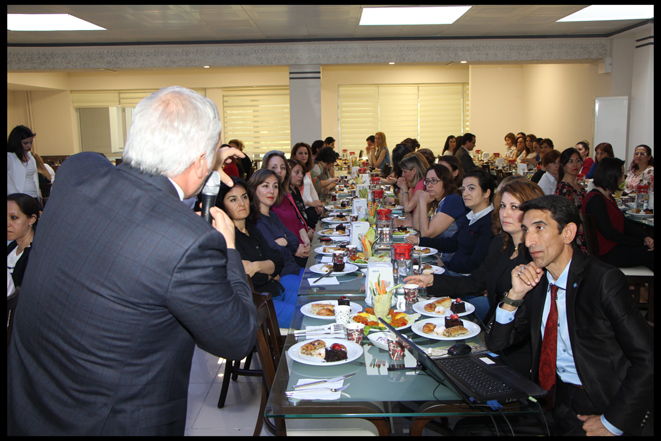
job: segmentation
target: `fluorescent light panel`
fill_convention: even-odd
[[[449,24],[453,23],[469,10],[472,6],[454,6],[452,7],[398,7],[376,8],[363,8],[359,25],[428,25]]]
[[[585,8],[559,20],[557,22],[599,21],[627,20],[638,19],[648,19],[654,17],[654,5],[592,5]]]
[[[75,31],[98,30],[108,30],[68,14],[7,14],[7,29],[11,31]]]

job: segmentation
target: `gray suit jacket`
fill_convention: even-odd
[[[180,201],[172,184],[163,176],[149,176],[124,164],[115,167],[99,154],[81,153],[68,158],[58,170],[58,177],[36,233],[16,313],[13,340],[8,353],[8,434],[34,435],[183,435],[191,361],[195,344],[212,354],[229,359],[241,359],[253,348],[256,338],[256,312],[239,253],[226,247],[225,238]]]
[[[477,168],[469,154],[467,150],[463,147],[459,147],[454,155],[461,161],[465,173]]]

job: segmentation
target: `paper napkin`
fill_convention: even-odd
[[[312,278],[308,278],[308,279],[310,286],[331,285],[338,285],[340,284],[336,276],[327,276],[316,282],[314,281],[318,279],[321,276],[317,276]]]
[[[290,399],[309,400],[336,400],[340,398],[342,392],[332,392],[328,389],[325,390],[304,392],[304,390],[294,393]],[[331,383],[322,383],[318,385],[312,386],[310,388],[322,387],[327,388],[338,388],[343,386],[344,380]],[[301,385],[320,380],[316,379],[299,379],[296,385]]]

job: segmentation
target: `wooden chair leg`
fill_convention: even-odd
[[[232,371],[232,364],[235,362],[232,360],[226,360],[225,363],[226,363],[225,368],[221,390],[217,406],[219,408],[223,408],[224,406],[228,391],[230,379]]]

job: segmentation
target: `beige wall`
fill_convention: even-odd
[[[610,96],[610,75],[597,73],[597,63],[585,64],[479,65],[468,66],[462,65],[441,66],[437,65],[348,65],[322,66],[321,96],[322,136],[332,136],[338,139],[337,87],[342,84],[388,84],[470,82],[471,104],[470,129],[478,138],[478,149],[504,152],[504,136],[508,131],[532,133],[552,138],[559,148],[565,148],[584,138],[591,141],[594,96]],[[12,74],[11,82],[40,89],[30,91],[32,98],[33,129],[39,134],[36,149],[42,155],[74,154],[80,150],[77,114],[71,106],[69,90],[154,89],[174,85],[196,88],[207,88],[207,94],[218,106],[222,113],[222,87],[285,85],[289,83],[287,66],[268,66],[264,67],[233,67],[204,70],[183,69],[172,71],[75,72],[66,74],[66,82],[61,73]],[[8,129],[27,115],[23,97],[25,92],[8,92]],[[46,87],[62,87],[66,90],[45,90]]]
[[[29,127],[30,124],[27,106],[27,91],[8,91],[7,96],[7,135],[18,125],[24,125]]]

